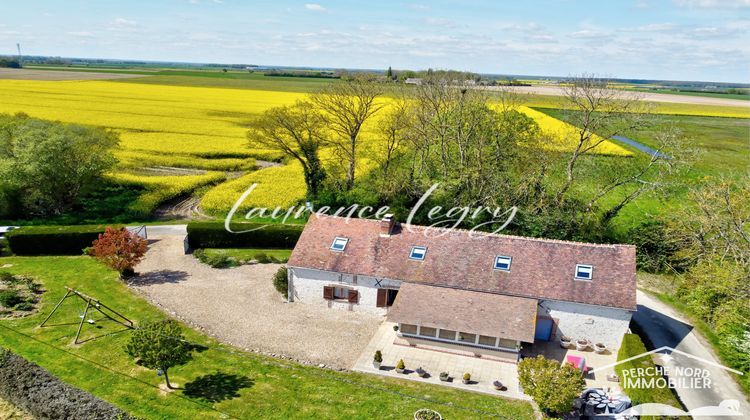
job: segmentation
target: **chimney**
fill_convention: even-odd
[[[380,222],[380,237],[389,237],[393,231],[395,224],[394,214],[386,214]]]

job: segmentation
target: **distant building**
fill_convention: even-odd
[[[421,85],[423,81],[423,79],[419,78],[408,78],[403,82],[406,84],[417,85]]]

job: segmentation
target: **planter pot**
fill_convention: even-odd
[[[440,376],[440,380],[444,382],[446,382],[450,380],[450,376]]]
[[[562,348],[569,349],[573,347],[573,342],[568,340],[560,340],[560,345]]]
[[[598,343],[594,345],[594,351],[598,354],[602,354],[606,352],[607,350],[607,349],[606,345],[599,343]]]
[[[468,380],[462,379],[462,382],[465,384],[470,384],[471,380]]]
[[[426,377],[427,373],[426,371],[422,370],[417,370],[418,377],[419,376],[423,378]]]
[[[499,391],[503,391],[507,389],[500,381],[494,381],[493,384],[494,388]]]
[[[405,371],[405,369],[399,369],[397,368],[395,369],[397,373],[403,374]]]
[[[379,362],[373,361],[373,367],[376,369],[380,370],[381,366],[381,362]]]
[[[589,344],[588,341],[577,340],[575,344],[577,350],[579,351],[583,351],[589,348]]]
[[[414,420],[424,420],[426,419],[431,420],[442,420],[442,417],[440,413],[430,409],[419,409],[414,414]]]

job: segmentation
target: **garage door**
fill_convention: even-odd
[[[535,336],[535,340],[544,341],[550,341],[554,322],[552,319],[538,318],[536,324]]]

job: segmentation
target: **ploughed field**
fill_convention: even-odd
[[[141,83],[132,78],[128,83],[108,81],[68,81],[0,80],[0,113],[22,112],[35,117],[111,128],[121,134],[121,148],[117,153],[120,163],[116,171],[108,175],[113,182],[141,187],[142,193],[130,208],[141,214],[151,213],[160,204],[168,200],[187,195],[200,188],[203,193],[200,210],[210,215],[224,216],[245,189],[254,183],[259,184],[240,210],[256,207],[284,207],[294,204],[304,196],[305,189],[300,165],[293,162],[284,162],[277,166],[270,166],[257,161],[280,161],[283,157],[275,151],[248,147],[246,136],[248,121],[254,116],[272,107],[288,104],[305,97],[305,93],[259,90],[164,85]],[[534,118],[543,130],[554,137],[545,147],[555,150],[568,150],[572,144],[572,125],[523,105],[519,110]],[[605,142],[596,151],[602,155],[629,156],[631,152],[615,143]],[[364,149],[377,154],[377,137],[373,132],[374,120],[363,132],[363,143],[371,143]],[[373,162],[363,151],[359,165],[360,176],[374,166]],[[330,151],[323,151],[323,159],[335,159]],[[534,98],[529,97],[529,104],[534,105]]]

